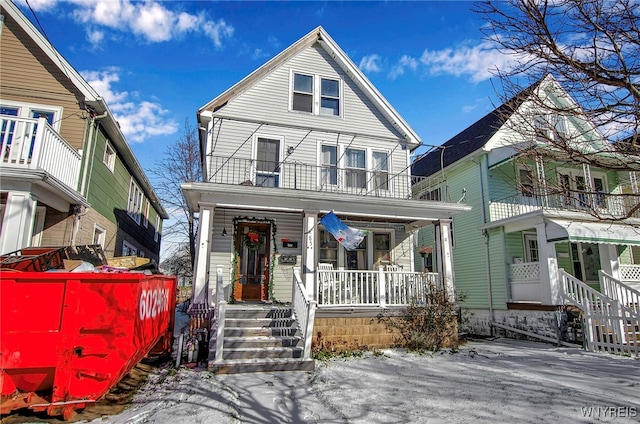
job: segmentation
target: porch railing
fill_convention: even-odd
[[[0,156],[2,164],[27,169],[40,169],[45,171],[73,190],[77,190],[81,161],[81,155],[63,138],[51,127],[45,118],[23,118],[12,116],[0,115]]]
[[[399,271],[387,271],[382,268],[376,271],[368,270],[317,270],[317,298],[319,307],[334,306],[362,306],[379,307],[408,305],[414,300],[419,303],[429,303],[430,287],[443,289],[442,280],[438,273],[423,273]]]
[[[293,285],[292,308],[295,320],[297,321],[304,343],[304,350],[303,359],[311,359],[311,350],[313,335],[313,329],[317,302],[308,297],[298,270],[296,269],[293,276]]]
[[[640,291],[637,290],[617,280],[603,271],[599,269],[599,276],[601,291],[603,293],[607,296],[619,302],[636,313],[636,318],[640,318]]]
[[[526,262],[528,263],[512,264],[509,265],[509,277],[511,292],[511,300],[515,302],[540,302],[542,297],[540,273],[540,262]]]
[[[408,170],[395,174],[382,169],[343,168],[335,166],[321,166],[290,160],[275,162],[242,158],[210,155],[208,159],[209,182],[221,184],[279,188],[306,191],[334,193],[401,199],[417,199],[439,201],[443,200],[444,187],[443,180],[439,177],[429,178],[411,176]],[[412,195],[412,186],[419,187]]]
[[[520,194],[499,199],[495,199],[490,202],[490,215],[491,221],[497,221],[543,209],[550,209],[566,211],[578,211],[593,214],[598,216],[618,218],[626,216],[640,218],[640,209],[638,205],[640,201],[640,195],[616,194],[611,194],[595,192],[573,192],[569,195],[559,194],[550,194],[544,195],[540,194],[524,195]]]
[[[587,348],[592,351],[605,351],[613,353],[635,355],[639,354],[639,339],[635,330],[639,324],[636,313],[618,301],[598,292],[583,282],[572,276],[560,268],[559,273],[561,285],[561,294],[564,301],[581,309],[584,314],[584,331]]]

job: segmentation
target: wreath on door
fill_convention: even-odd
[[[250,231],[245,234],[244,239],[244,243],[246,247],[250,250],[255,251],[259,250],[264,244],[264,236],[259,233],[252,231]]]

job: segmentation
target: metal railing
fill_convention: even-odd
[[[292,306],[294,317],[298,324],[304,343],[304,348],[303,359],[311,359],[311,349],[313,337],[313,329],[315,317],[316,302],[308,297],[298,269],[295,269],[293,277]]]
[[[321,192],[401,199],[415,199],[441,201],[444,188],[443,179],[411,176],[409,170],[396,174],[378,169],[341,168],[334,166],[321,166],[289,160],[274,162],[242,158],[210,155],[208,159],[209,182],[219,184],[278,188],[305,191]],[[418,187],[413,193],[412,186]]]
[[[572,276],[562,269],[559,270],[561,292],[564,302],[577,306],[584,313],[584,334],[588,350],[595,351],[604,351],[621,354],[639,355],[640,343],[637,331],[639,323],[637,313],[618,301],[598,292],[583,282]]]
[[[27,169],[40,169],[45,171],[73,190],[77,190],[81,161],[81,155],[63,138],[51,127],[45,118],[23,118],[12,116],[0,115],[0,164]]]
[[[573,192],[569,194],[549,194],[545,195],[537,194],[528,195],[520,194],[499,199],[495,199],[490,202],[490,215],[491,221],[496,221],[543,209],[552,209],[566,211],[577,211],[589,213],[597,216],[617,218],[624,217],[631,217],[640,218],[640,195],[618,194],[611,194],[595,192]]]
[[[398,271],[388,271],[381,267],[377,270],[317,270],[317,288],[318,307],[335,306],[368,306],[372,307],[405,306],[413,302],[428,304],[431,287],[443,289],[442,280],[438,273],[425,273]]]

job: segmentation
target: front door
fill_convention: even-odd
[[[597,244],[583,243],[572,243],[571,245],[573,262],[574,264],[574,276],[599,291],[599,277],[598,272],[601,268],[599,250]]]
[[[236,243],[236,250],[238,253],[238,260],[236,273],[237,277],[234,287],[234,298],[241,301],[256,300],[267,300],[270,274],[270,236],[271,228],[270,224],[256,223],[239,223],[238,227]]]

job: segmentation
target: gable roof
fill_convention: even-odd
[[[412,175],[421,176],[429,176],[484,147],[509,118],[513,115],[529,96],[542,82],[543,78],[520,92],[510,99],[438,147],[430,151],[412,164]]]
[[[421,141],[417,134],[366,77],[362,72],[341,49],[323,28],[319,26],[300,39],[211,101],[206,104],[199,109],[197,115],[198,122],[200,122],[200,115],[207,111],[213,111],[227,102],[252,85],[272,71],[303,50],[317,43],[332,57],[345,73],[349,76],[399,133],[404,137],[406,142],[414,148],[418,147]]]
[[[110,139],[141,186],[146,196],[163,219],[168,219],[169,215],[163,207],[152,186],[120,129],[119,125],[115,118],[110,111],[105,101],[95,90],[35,27],[13,2],[9,0],[0,0],[1,13],[9,15],[46,55],[50,61],[61,70],[77,90],[76,94],[79,100],[79,107],[96,116],[104,115],[100,122],[108,134]]]

